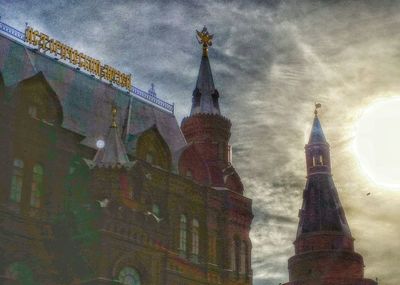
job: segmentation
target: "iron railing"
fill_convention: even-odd
[[[137,95],[136,96],[161,108],[162,109],[167,111],[173,114],[174,112],[174,104],[169,103],[155,96],[155,94],[146,92],[134,86],[132,86],[131,90],[128,91],[131,96]],[[25,41],[25,33],[18,30],[0,21],[0,32],[17,39],[22,42],[25,46],[29,46]],[[114,86],[117,88],[122,89],[116,86]],[[102,79],[97,79],[100,80]]]

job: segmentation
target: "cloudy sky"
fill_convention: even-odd
[[[100,1],[21,1],[0,0],[0,14],[4,22],[23,30],[25,21],[42,31],[119,69],[134,74],[133,84],[146,91],[154,81],[158,96],[176,104],[176,115],[179,122],[189,111],[201,54],[194,31],[206,25],[215,36],[214,44],[209,53],[216,85],[221,96],[220,104],[224,115],[230,118],[233,124],[231,143],[234,148],[234,162],[246,187],[246,195],[253,199],[255,217],[252,227],[254,283],[270,285],[287,281],[287,259],[294,253],[292,245],[298,222],[297,216],[305,181],[304,143],[313,118],[313,107],[315,100],[323,104],[320,117],[331,148],[334,179],[356,243],[356,250],[364,256],[367,277],[379,277],[382,285],[399,284],[400,243],[400,189],[388,189],[375,185],[363,172],[353,150],[355,127],[363,111],[374,101],[400,94],[400,1],[247,1]],[[393,147],[392,152],[399,152],[398,147]]]

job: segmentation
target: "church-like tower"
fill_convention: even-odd
[[[294,241],[295,255],[288,260],[289,282],[285,285],[377,285],[375,281],[368,279],[364,279],[364,266],[363,257],[354,251],[354,240],[352,236],[331,174],[330,151],[319,120],[317,110],[320,104],[316,104],[315,116],[309,140],[305,147],[307,172],[307,180],[303,195],[303,203],[299,215],[299,222],[296,240]]]
[[[197,32],[199,44],[202,44],[203,51],[196,86],[193,92],[190,116],[183,119],[181,127],[183,133],[188,143],[191,144],[207,166],[207,171],[210,178],[208,183],[212,186],[223,187],[226,183],[226,173],[224,173],[230,165],[230,148],[229,143],[231,123],[230,120],[221,115],[219,104],[219,95],[218,91],[215,87],[208,56],[208,47],[211,46],[213,35],[209,34],[205,27],[202,32]],[[237,192],[243,192],[237,186]]]

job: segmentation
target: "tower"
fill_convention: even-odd
[[[329,145],[324,135],[318,116],[317,110],[321,105],[316,103],[315,115],[309,140],[305,147],[307,172],[307,180],[303,195],[303,203],[299,215],[299,222],[296,240],[294,241],[295,253],[288,261],[289,281],[286,285],[374,285],[378,283],[369,279],[364,279],[364,268],[363,257],[354,251],[354,240],[352,236],[331,174],[330,153]]]
[[[227,168],[230,164],[230,147],[228,143],[231,134],[230,132],[231,124],[230,120],[222,116],[219,107],[219,95],[218,91],[215,87],[208,56],[208,49],[212,44],[213,35],[209,34],[205,26],[201,32],[197,31],[198,40],[202,47],[202,55],[200,67],[196,84],[192,97],[192,104],[190,116],[183,119],[181,126],[182,131],[188,143],[193,145],[196,151],[204,161],[207,167],[209,173],[211,186],[225,186],[223,170]]]
[[[201,32],[197,31],[198,42],[202,45],[202,54],[199,72],[192,98],[191,115],[183,119],[181,129],[188,144],[181,157],[179,168],[182,174],[189,170],[190,176],[195,182],[209,186],[220,199],[218,203],[214,200],[208,199],[207,223],[209,243],[215,253],[210,255],[209,272],[216,272],[215,264],[221,264],[221,269],[223,284],[252,284],[251,255],[251,242],[249,236],[250,227],[253,216],[251,206],[251,200],[243,196],[243,184],[231,161],[231,148],[229,144],[231,121],[221,114],[219,103],[219,93],[215,87],[208,55],[208,49],[212,43],[213,35],[209,34],[205,26]]]

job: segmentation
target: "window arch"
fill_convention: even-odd
[[[33,207],[39,208],[40,207],[41,199],[43,192],[43,177],[44,173],[43,168],[40,164],[35,164],[33,168],[33,172],[31,188],[31,192],[30,205]]]
[[[15,158],[13,164],[13,171],[11,184],[10,199],[12,201],[17,203],[21,201],[22,192],[23,180],[23,173],[24,163],[21,159]]]
[[[199,223],[197,219],[193,219],[192,224],[192,253],[194,256],[198,256],[199,252]]]
[[[179,248],[182,252],[186,252],[187,242],[186,243],[187,235],[187,221],[186,216],[182,214],[180,217],[180,233],[179,244]]]
[[[133,268],[129,267],[124,267],[120,272],[118,276],[118,280],[124,285],[141,285],[141,281],[140,276],[137,270]]]

